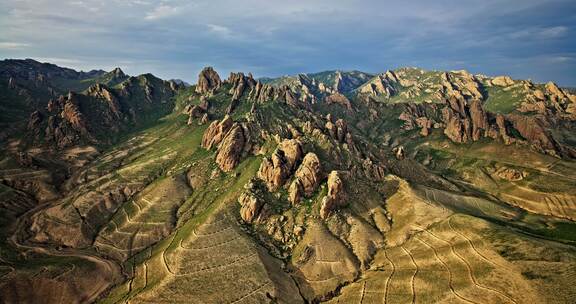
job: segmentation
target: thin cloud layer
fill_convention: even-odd
[[[288,2],[257,0],[236,1],[228,0],[205,1],[153,0],[85,0],[77,1],[23,0],[0,0],[0,58],[58,58],[68,66],[85,70],[96,68],[110,69],[119,66],[132,74],[151,72],[165,78],[180,78],[194,83],[198,71],[205,65],[215,66],[221,73],[236,71],[252,72],[257,76],[273,76],[330,69],[356,69],[373,72],[404,66],[418,66],[429,69],[463,69],[491,75],[509,74],[516,78],[530,78],[537,81],[553,80],[563,85],[576,86],[576,33],[576,3],[571,0],[507,0],[461,1],[451,0],[429,1],[421,0],[399,3],[386,1],[330,0],[296,0]]]

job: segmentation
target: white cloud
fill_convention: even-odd
[[[546,28],[539,33],[541,37],[548,38],[555,38],[564,36],[567,32],[568,28],[564,26],[558,26],[554,27]]]
[[[161,4],[153,9],[153,10],[147,13],[145,17],[146,20],[155,20],[160,19],[178,14],[181,10],[177,7],[170,6],[165,4]]]
[[[27,47],[31,45],[26,43],[10,42],[0,42],[0,49],[11,50],[26,48]]]
[[[207,24],[207,26],[210,32],[221,35],[225,36],[229,36],[232,32],[228,27],[214,24]]]
[[[553,56],[549,58],[545,58],[547,59],[545,60],[551,63],[566,63],[571,61],[575,59],[573,57],[565,56]]]
[[[563,37],[568,31],[568,27],[564,26],[553,26],[555,27],[535,28],[531,28],[525,29],[518,31],[513,32],[509,34],[509,37],[515,39],[551,39]]]

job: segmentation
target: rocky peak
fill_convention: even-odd
[[[115,78],[125,78],[127,75],[122,71],[120,67],[116,67],[115,69],[110,72]]]
[[[276,89],[272,86],[268,84],[264,84],[259,81],[258,81],[254,87],[250,92],[249,95],[249,99],[259,103],[263,103],[274,99],[276,94]]]
[[[205,94],[213,91],[219,88],[223,84],[217,72],[211,67],[206,67],[199,73],[197,86],[196,87],[196,92],[200,94]]]
[[[230,83],[232,86],[228,94],[232,94],[232,100],[239,100],[244,93],[246,89],[250,89],[250,90],[256,86],[256,82],[253,78],[252,75],[246,76],[242,73],[230,73],[230,75],[226,82]]]
[[[379,96],[383,95],[389,97],[395,94],[395,90],[391,83],[397,81],[396,75],[389,73],[391,74],[385,74],[376,76],[369,82],[364,85],[359,89],[359,93],[371,96]],[[394,75],[394,78],[389,76]]]

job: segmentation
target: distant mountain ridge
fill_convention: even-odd
[[[107,72],[100,70],[81,72],[47,63],[40,63],[31,59],[24,60],[8,60],[0,61],[0,90],[11,95],[0,106],[6,109],[6,120],[1,120],[0,123],[7,123],[7,128],[14,128],[30,117],[26,127],[31,134],[34,141],[50,143],[63,147],[85,142],[110,142],[110,132],[116,133],[130,125],[140,125],[154,117],[158,118],[172,111],[172,99],[178,86],[175,82],[164,81],[150,74],[146,74],[135,77],[127,75],[119,68]]]

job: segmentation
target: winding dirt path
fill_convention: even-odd
[[[237,299],[230,302],[229,303],[229,304],[233,304],[238,303],[251,296],[255,294],[260,290],[271,283],[272,282],[268,281],[258,286],[253,290],[248,293],[249,294],[244,295]]]
[[[483,260],[497,268],[499,267],[508,270],[513,270],[508,267],[503,265],[501,265],[497,264],[493,261],[488,258],[477,249],[472,240],[464,234],[453,227],[451,223],[452,218],[448,218],[448,224],[451,230],[457,234],[462,237],[467,241],[474,252]]]
[[[30,225],[32,216],[48,208],[58,205],[60,201],[55,200],[40,204],[21,215],[16,221],[15,226],[15,232],[8,240],[15,248],[21,251],[30,251],[44,255],[60,257],[73,257],[89,261],[97,265],[113,278],[118,278],[122,277],[122,273],[120,265],[110,260],[104,259],[95,253],[81,252],[78,250],[70,248],[65,248],[58,250],[52,248],[48,245],[28,242],[24,237],[25,231]],[[113,285],[113,282],[108,282],[105,280],[94,280],[93,285],[93,292],[86,297],[83,301],[89,303],[95,302],[99,297]]]
[[[391,272],[385,284],[384,299],[384,303],[387,303],[387,299],[389,290],[389,286],[394,274],[395,274],[396,268],[396,267],[392,261],[389,257],[387,253],[386,249],[384,249],[384,256],[391,266]]]
[[[450,248],[452,252],[457,258],[463,262],[467,269],[468,276],[472,282],[477,288],[485,290],[496,294],[502,297],[515,304],[518,303],[511,298],[507,295],[500,291],[484,285],[479,283],[476,278],[473,271],[472,267],[468,261],[460,254],[456,251],[454,245],[450,242],[446,240],[439,237],[433,233],[428,230],[424,230],[435,238],[447,244]]]
[[[436,248],[431,245],[420,238],[416,237],[416,239],[422,243],[427,247],[432,250],[434,254],[436,259],[441,263],[447,272],[448,274],[449,280],[449,288],[452,294],[457,298],[469,303],[476,304],[481,304],[477,302],[475,302],[462,296],[456,292],[453,286],[453,276],[452,272],[446,262],[441,259],[438,253]]]
[[[410,303],[415,303],[416,301],[415,279],[419,271],[419,267],[416,263],[414,258],[410,251],[407,250],[404,246],[400,246],[400,247],[409,257],[411,261],[415,268],[414,269],[414,273],[412,274],[410,282],[411,286],[412,298],[412,302]]]

